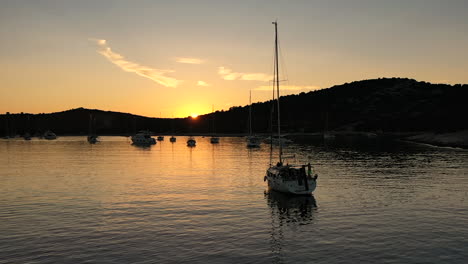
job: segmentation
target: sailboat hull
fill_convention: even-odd
[[[266,174],[265,179],[268,183],[269,188],[276,191],[298,195],[311,195],[316,188],[317,182],[316,177],[306,176],[305,175],[294,177],[289,176],[285,175],[285,171],[286,165],[279,169],[275,166],[268,169]]]

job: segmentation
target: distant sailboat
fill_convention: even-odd
[[[9,139],[10,137],[9,121],[9,117],[10,115],[8,111],[5,116],[5,136],[4,134],[3,139]]]
[[[172,116],[171,123],[171,128],[173,134],[174,132],[174,116]],[[175,141],[177,140],[175,136],[171,136],[170,138],[170,142],[173,143],[177,142]]]
[[[335,135],[329,132],[329,116],[328,111],[326,112],[325,123],[323,137],[326,140],[330,139],[334,139],[335,137]]]
[[[212,127],[212,135],[210,139],[210,143],[215,144],[219,143],[220,139],[219,137],[215,136],[216,132],[214,110],[214,104],[212,107],[212,115],[211,119]]]
[[[192,137],[190,137],[187,141],[187,146],[190,147],[195,147],[196,145],[196,140]]]
[[[89,131],[88,133],[87,140],[90,144],[94,144],[98,142],[98,137],[95,132],[95,119],[92,114],[93,113],[90,113],[89,118]]]
[[[312,178],[312,168],[310,163],[302,165],[283,164],[283,144],[279,143],[279,159],[276,165],[272,165],[270,160],[270,166],[267,170],[264,180],[268,182],[269,188],[273,190],[287,193],[303,195],[310,194],[315,190],[317,181],[317,174]],[[275,59],[274,82],[276,86],[277,98],[276,97],[277,105],[277,123],[278,141],[281,142],[280,117],[279,88],[279,78],[278,55],[278,45],[277,22],[273,22],[275,29]],[[271,149],[271,155],[272,153],[272,147]]]
[[[28,113],[26,127],[26,131],[23,135],[24,140],[28,140],[27,141],[31,140],[32,137],[31,136],[29,132],[28,132],[30,128],[30,116]]]
[[[248,116],[249,124],[249,134],[247,138],[247,147],[250,148],[259,148],[261,143],[261,139],[253,134],[252,131],[252,109],[251,96],[251,92],[250,90],[249,99],[249,118]]]

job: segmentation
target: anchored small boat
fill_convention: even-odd
[[[194,138],[190,137],[187,141],[187,146],[191,147],[195,147],[196,145],[196,140]]]

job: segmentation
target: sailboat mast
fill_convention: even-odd
[[[91,112],[89,115],[89,123],[88,132],[88,136],[91,136],[93,132],[92,131],[92,124],[93,116]]]
[[[251,102],[251,89],[249,92],[249,136],[253,135],[252,134],[252,123],[251,108],[252,107]]]
[[[282,145],[281,138],[280,117],[280,113],[279,92],[279,77],[278,48],[278,38],[277,25],[277,21],[273,22],[273,23],[275,27],[275,68],[274,73],[275,71],[274,81],[276,82],[277,98],[277,114],[278,132],[279,152],[279,162],[282,163]]]
[[[217,134],[216,133],[215,118],[214,107],[214,103],[212,106],[212,121],[213,131],[213,135]]]

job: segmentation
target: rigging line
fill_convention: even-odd
[[[273,123],[275,104],[275,82],[274,77],[271,83],[272,85],[272,90],[273,96],[271,101],[270,116],[270,120],[269,118],[270,124],[269,123],[270,126],[270,167],[272,166],[273,154]],[[276,69],[274,66],[273,71],[274,75],[272,76],[276,76]]]
[[[270,167],[272,166],[273,156],[273,144],[274,132],[273,130],[274,126],[275,106],[275,88],[276,74],[277,76],[276,69],[276,45],[273,46],[273,52],[270,54],[273,54],[273,62],[271,65],[273,69],[273,80],[271,81],[272,89],[272,96],[270,114]]]
[[[282,70],[281,70],[283,77],[284,81],[286,81],[289,85],[289,78],[286,65],[286,60],[284,58],[281,46],[281,42],[278,36],[278,42],[279,56],[279,60],[281,67]]]

